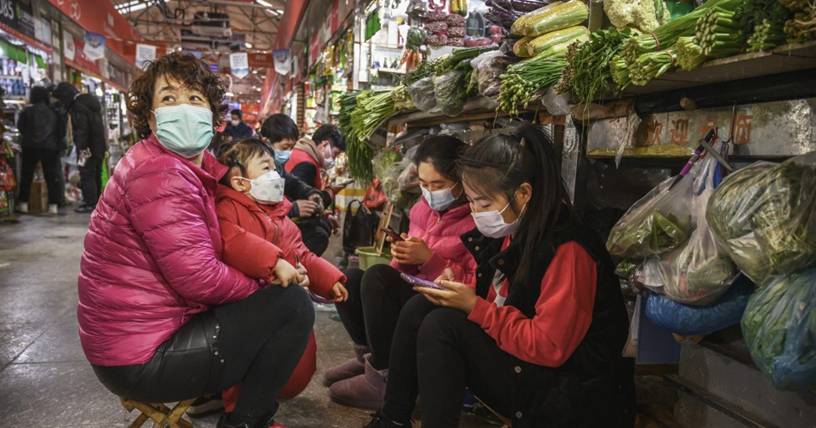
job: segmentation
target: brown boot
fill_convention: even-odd
[[[365,355],[365,366],[364,373],[360,375],[334,383],[330,388],[330,399],[338,404],[370,410],[377,410],[381,408],[384,402],[387,374],[388,370],[378,370],[373,367],[370,362],[371,354]]]
[[[364,355],[370,352],[368,347],[355,344],[354,349],[356,356],[340,365],[328,370],[324,375],[323,380],[323,384],[328,387],[337,382],[343,380],[359,375],[363,374],[365,365],[364,360]]]

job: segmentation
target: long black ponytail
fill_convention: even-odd
[[[510,207],[519,215],[523,207],[515,207],[515,190],[526,182],[532,186],[532,196],[520,220],[519,227],[514,236],[515,243],[522,246],[522,254],[515,277],[524,279],[531,270],[531,265],[536,259],[535,254],[542,243],[549,240],[565,216],[572,217],[572,208],[560,174],[559,160],[555,156],[550,135],[544,132],[537,126],[528,124],[518,128],[510,135],[498,134],[485,137],[466,150],[457,163],[462,179],[469,187],[486,194],[504,193],[511,203]]]

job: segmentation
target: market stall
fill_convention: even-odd
[[[671,412],[674,420],[684,426],[808,426],[816,416],[811,392],[816,384],[815,284],[811,272],[816,263],[814,219],[816,172],[816,103],[816,10],[810,2],[763,0],[710,0],[704,3],[609,0],[601,3],[498,0],[485,2],[486,11],[472,20],[487,19],[480,34],[486,45],[449,50],[438,43],[457,14],[470,22],[474,13],[439,7],[439,2],[410,2],[407,12],[415,24],[411,30],[426,37],[416,49],[424,54],[393,89],[370,87],[340,97],[339,123],[348,141],[349,166],[353,176],[362,181],[379,178],[389,199],[397,207],[407,208],[419,194],[407,167],[412,148],[426,135],[453,134],[470,143],[485,134],[530,121],[549,129],[561,156],[562,176],[580,214],[604,237],[615,260],[633,320],[629,351],[644,372],[656,373],[679,394]]]

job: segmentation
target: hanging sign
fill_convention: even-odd
[[[69,60],[73,61],[75,58],[76,50],[74,38],[72,34],[66,31],[63,31],[64,51],[64,57]]]
[[[40,41],[48,45],[52,43],[51,27],[50,22],[44,19],[38,18],[34,18],[34,26],[35,38]]]
[[[34,21],[31,12],[31,3],[12,0],[0,0],[0,22],[7,25],[12,28],[27,36],[34,36]]]
[[[274,67],[276,72],[282,75],[288,75],[291,71],[292,63],[292,59],[290,49],[277,49],[273,51]]]
[[[239,52],[230,54],[230,66],[232,74],[240,79],[241,78],[246,77],[249,73],[248,57],[246,52]]]
[[[145,69],[148,62],[153,62],[156,58],[156,46],[152,45],[142,44],[136,44],[136,52],[135,65],[141,69]]]
[[[273,68],[274,66],[273,55],[268,53],[262,53],[257,52],[253,53],[249,53],[248,58],[249,66],[252,68]]]
[[[94,61],[101,59],[105,57],[105,37],[99,33],[86,32],[84,38],[84,47],[83,52],[87,59]]]

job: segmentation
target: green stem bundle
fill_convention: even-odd
[[[706,56],[703,53],[703,49],[695,42],[693,37],[680,37],[677,41],[674,47],[677,55],[676,61],[680,69],[687,71],[695,69],[701,65],[706,60]]]
[[[556,88],[558,92],[564,92],[571,91],[579,99],[587,105],[592,103],[598,94],[608,92],[616,87],[611,71],[612,59],[620,52],[624,43],[632,34],[628,31],[621,31],[614,29],[600,30],[592,33],[588,42],[581,44],[574,44],[569,47],[566,58],[568,63]]]
[[[694,42],[701,47],[704,55],[710,58],[719,58],[736,54],[743,50],[744,38],[738,18],[735,12],[718,7],[714,7],[706,10],[703,16],[698,19],[694,38]]]
[[[539,97],[543,91],[558,82],[567,63],[565,58],[567,45],[560,45],[540,53],[534,57],[512,65],[500,76],[501,84],[498,100],[500,109],[514,114],[518,114],[518,106],[526,107],[532,101]]]
[[[676,52],[674,47],[664,50],[645,53],[638,57],[636,61],[630,66],[629,76],[633,84],[639,86],[644,86],[654,79],[666,73],[675,64],[676,58]]]
[[[610,72],[613,79],[619,90],[623,90],[629,86],[632,83],[629,74],[629,66],[623,55],[619,55],[614,56],[610,63]]]

